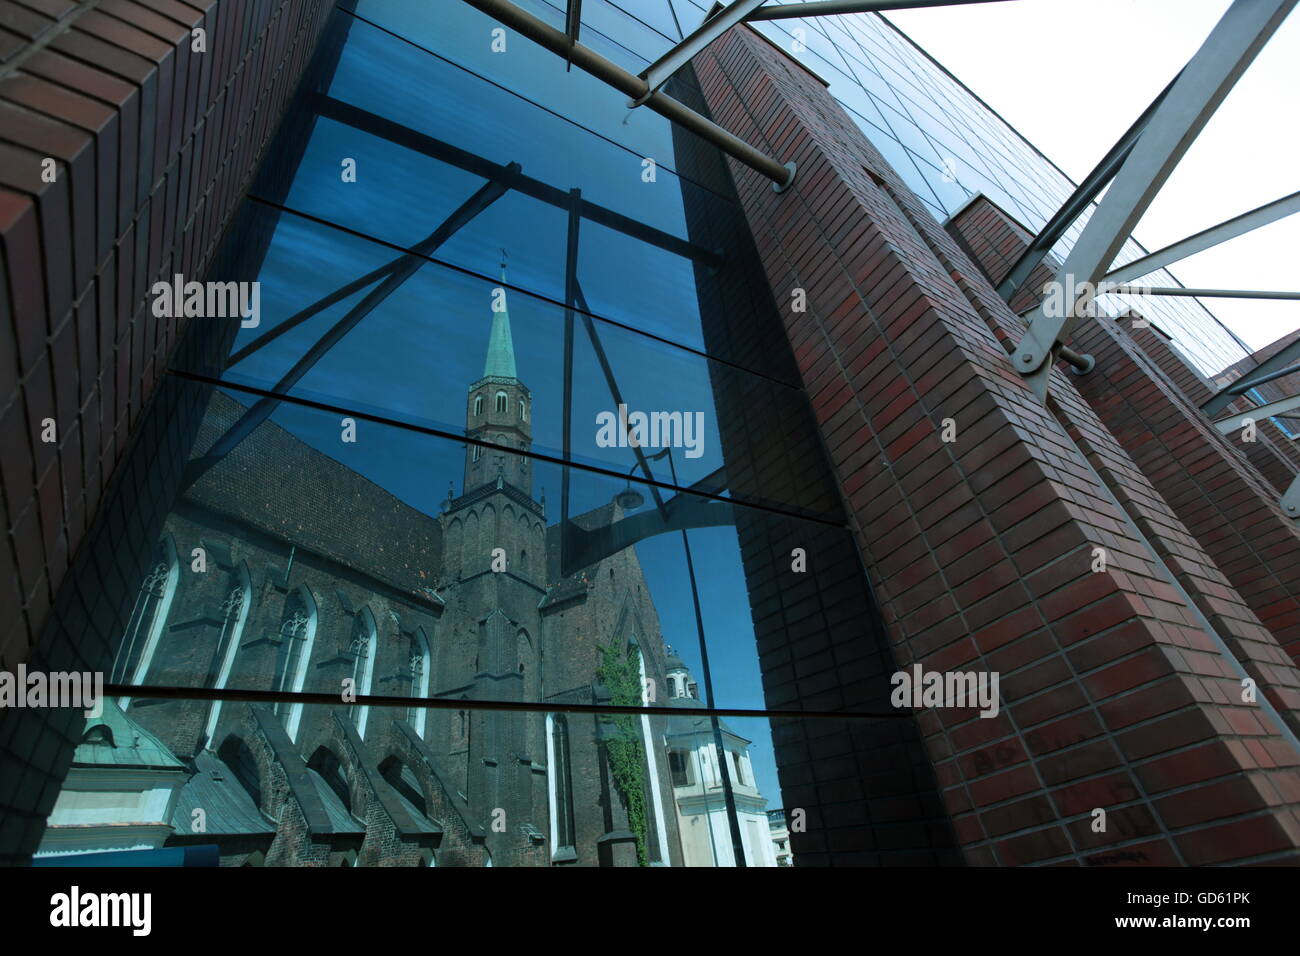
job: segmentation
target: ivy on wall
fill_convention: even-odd
[[[648,866],[645,771],[646,757],[636,715],[613,715],[608,721],[615,729],[605,737],[607,756],[614,782],[627,813],[629,828],[635,837],[638,866]],[[611,703],[616,706],[641,706],[640,650],[632,646],[621,652],[617,642],[600,646],[602,661],[596,676],[611,694]]]

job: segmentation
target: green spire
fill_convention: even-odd
[[[501,271],[501,310],[493,312],[491,328],[483,376],[517,378],[517,373],[508,310],[505,299],[505,265],[503,260]]]

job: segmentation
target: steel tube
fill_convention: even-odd
[[[644,105],[689,130],[770,179],[781,189],[787,188],[794,176],[793,169],[776,161],[690,108],[660,92],[650,92],[647,82],[580,43],[571,43],[566,34],[505,0],[464,0],[471,6],[571,62],[580,69],[603,81],[633,100],[645,98]]]
[[[648,91],[658,90],[668,79],[721,34],[743,20],[746,15],[759,7],[765,0],[733,0],[731,5],[720,10],[704,22],[639,75],[647,82]],[[642,105],[640,101],[632,101],[633,107]]]
[[[807,2],[765,6],[748,15],[746,21],[769,20],[815,16],[860,13],[941,6],[956,6],[980,3],[1003,2],[1007,0],[811,0]]]
[[[1300,292],[1220,289],[1120,285],[1118,286],[1104,286],[1099,289],[1099,293],[1111,293],[1135,295],[1256,299],[1277,300],[1300,300]]]
[[[1300,190],[1217,225],[1117,268],[1105,276],[1104,281],[1117,283],[1130,281],[1152,273],[1171,264],[1300,211]]]

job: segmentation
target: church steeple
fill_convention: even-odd
[[[531,394],[518,377],[505,286],[505,253],[502,249],[501,285],[491,290],[491,320],[483,377],[470,386],[467,404],[467,435],[507,449],[527,450],[531,442]],[[531,496],[531,471],[527,458],[471,443],[466,452],[464,494],[488,484],[509,484]]]
[[[503,259],[501,267],[501,285],[498,290],[494,290],[493,315],[484,370],[484,377],[517,378],[517,374],[505,286],[505,264]]]

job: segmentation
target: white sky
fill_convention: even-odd
[[[893,12],[887,16],[1076,181],[1082,179],[1205,40],[1230,0],[1006,0],[997,2]],[[1151,251],[1300,189],[1300,13],[1294,11],[1248,69],[1169,179],[1134,234]],[[1176,263],[1170,271],[1189,287],[1300,291],[1300,213]],[[1252,348],[1259,348],[1300,326],[1300,302],[1205,298],[1204,304]]]

